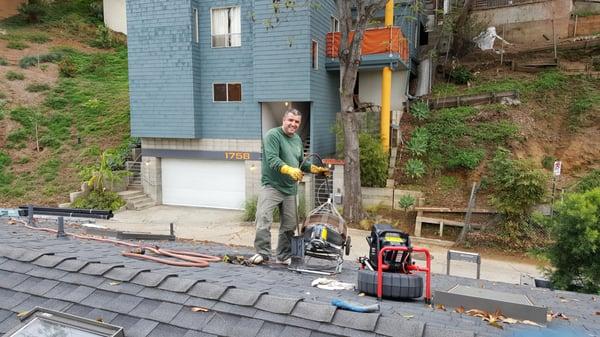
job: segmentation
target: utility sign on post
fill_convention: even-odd
[[[560,161],[555,161],[554,163],[553,170],[554,176],[560,176],[561,172],[561,168],[562,162]]]

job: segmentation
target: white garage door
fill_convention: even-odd
[[[162,174],[162,188],[163,204],[202,207],[237,209],[242,209],[245,198],[245,167],[243,161],[223,161],[164,158],[161,160]]]

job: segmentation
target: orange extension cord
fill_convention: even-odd
[[[220,257],[188,251],[182,251],[167,249],[162,249],[157,246],[154,247],[141,245],[113,239],[102,238],[65,232],[66,235],[80,239],[111,243],[118,246],[124,246],[132,249],[129,251],[123,251],[122,254],[124,256],[153,261],[170,265],[185,267],[208,267],[210,262],[218,262],[222,260]],[[37,227],[31,226],[24,221],[19,219],[13,219],[13,221],[23,224],[26,228],[36,230],[57,234],[59,230],[43,227]],[[178,259],[184,261],[178,261],[144,254],[149,251],[157,255],[162,255]]]

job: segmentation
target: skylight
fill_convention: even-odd
[[[10,337],[106,337],[124,337],[123,328],[96,321],[47,309],[37,307],[22,318],[23,323],[3,336]]]

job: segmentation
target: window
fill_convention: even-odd
[[[241,46],[241,30],[240,7],[231,7],[227,8],[215,8],[211,9],[211,44],[213,48],[226,47],[237,47]]]
[[[195,43],[199,43],[199,25],[198,10],[197,8],[193,8],[193,20],[194,24],[193,29],[193,35],[194,41]]]
[[[312,69],[318,69],[318,42],[314,40],[312,40],[311,47],[311,63]]]
[[[214,102],[238,102],[242,100],[242,94],[241,83],[213,83],[213,98]]]
[[[336,17],[332,16],[331,15],[330,32],[339,32],[340,30],[339,21]]]

